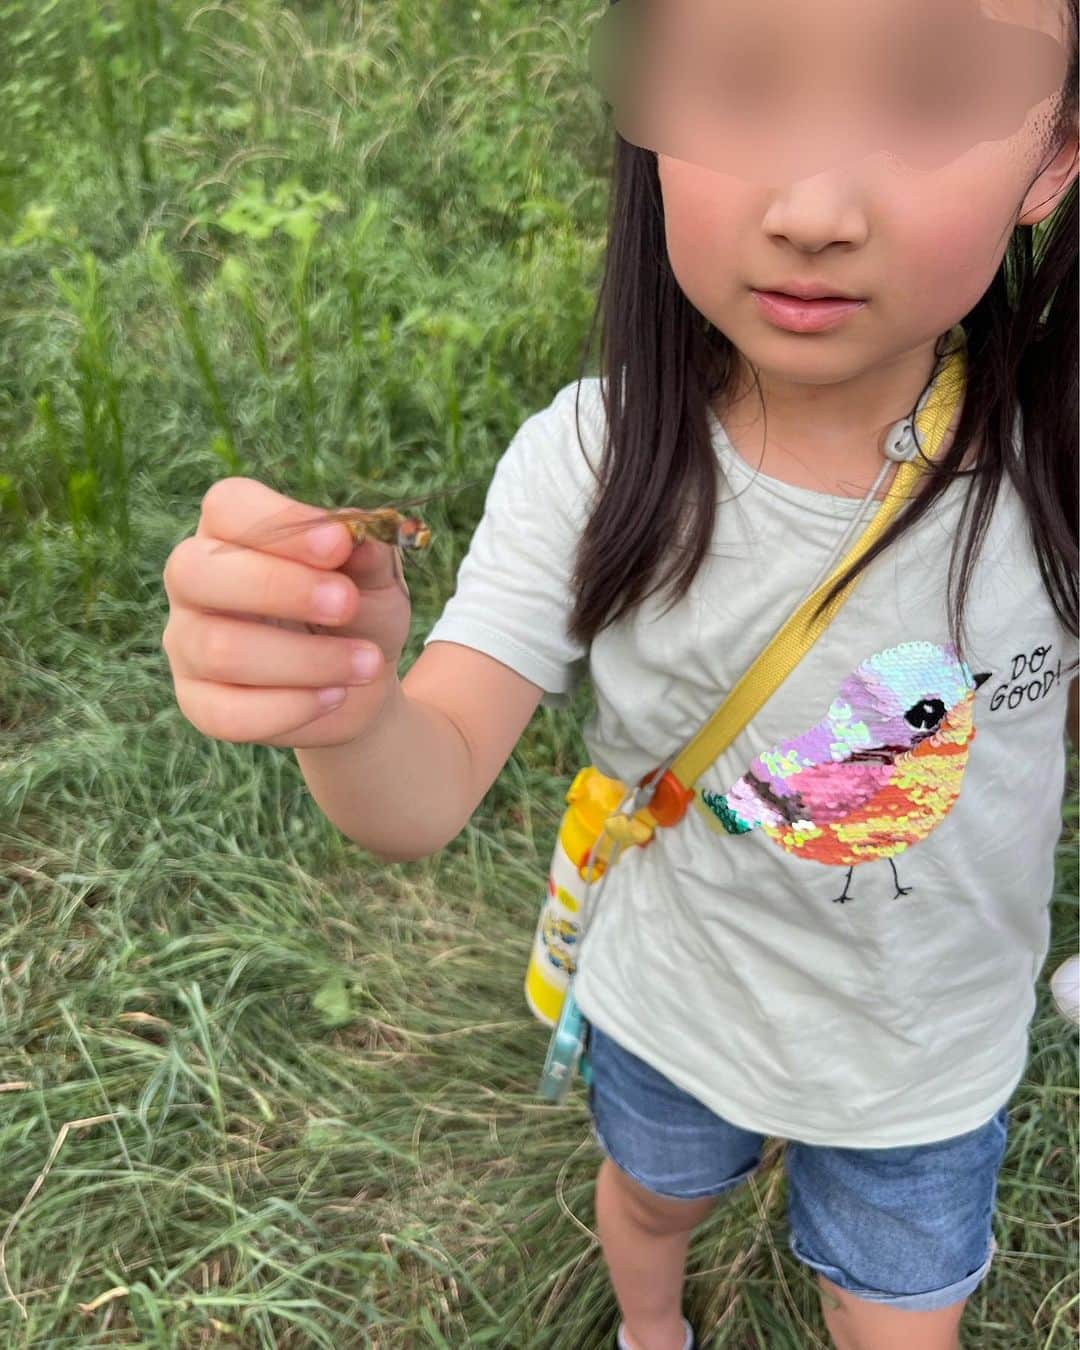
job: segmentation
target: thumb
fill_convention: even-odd
[[[357,587],[363,590],[381,589],[397,583],[408,594],[399,547],[367,537],[353,549],[345,563],[338,569],[351,579]]]

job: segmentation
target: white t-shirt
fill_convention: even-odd
[[[928,1143],[977,1128],[1009,1098],[1024,1072],[1036,979],[1045,960],[1065,770],[1064,725],[1075,644],[1054,613],[1040,577],[1020,500],[1005,484],[968,593],[966,668],[948,647],[947,567],[966,484],[961,480],[922,521],[868,567],[823,635],[697,784],[734,833],[715,833],[693,808],[644,848],[628,848],[611,869],[580,954],[576,994],[583,1015],[712,1110],[742,1128],[819,1145],[882,1147]],[[715,539],[688,593],[663,616],[664,588],[583,648],[565,634],[575,550],[597,488],[575,429],[576,380],[524,422],[498,464],[454,594],[424,642],[447,639],[488,653],[543,688],[548,706],[564,706],[587,665],[597,703],[581,732],[594,765],[630,785],[686,744],[803,597],[861,504],[764,477],[739,457],[709,412],[719,466]],[[592,465],[599,467],[605,416],[598,377],[580,381],[581,434]]]

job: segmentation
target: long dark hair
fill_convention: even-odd
[[[607,427],[595,503],[579,544],[572,584],[575,600],[567,631],[584,644],[666,583],[673,605],[686,593],[712,540],[719,465],[712,445],[707,413],[710,401],[730,395],[739,370],[735,347],[685,298],[667,257],[662,199],[655,155],[616,134],[606,265],[583,358],[583,371],[598,319],[602,319],[601,376]],[[1078,635],[1078,214],[1076,181],[1040,227],[1016,226],[992,285],[961,323],[967,338],[967,386],[953,444],[876,542],[834,585],[822,605],[924,516],[955,478],[971,477],[949,566],[948,623],[958,651],[963,649],[964,610],[970,579],[1005,474],[1009,475],[1026,509],[1035,556],[1054,609],[1068,632]],[[1073,48],[1051,141],[1059,150],[1075,120],[1078,82],[1077,0],[1069,0]],[[1023,454],[1018,463],[1013,452],[1016,405],[1023,411]],[[974,468],[960,469],[971,444],[980,446]],[[943,356],[950,335],[943,334],[937,352]]]

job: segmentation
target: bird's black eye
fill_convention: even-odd
[[[946,706],[942,700],[936,698],[921,700],[906,711],[905,720],[914,728],[918,730],[933,730],[940,724],[946,714]]]

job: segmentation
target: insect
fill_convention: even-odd
[[[285,514],[291,518],[277,524],[279,517],[274,517],[234,540],[219,545],[218,549],[233,547],[258,548],[330,522],[338,522],[344,524],[355,543],[359,544],[369,537],[402,550],[417,552],[427,548],[432,538],[431,529],[417,516],[406,512],[430,501],[454,494],[484,481],[478,477],[456,486],[374,508],[346,507],[333,509],[299,520],[293,518],[294,507],[286,508]]]

